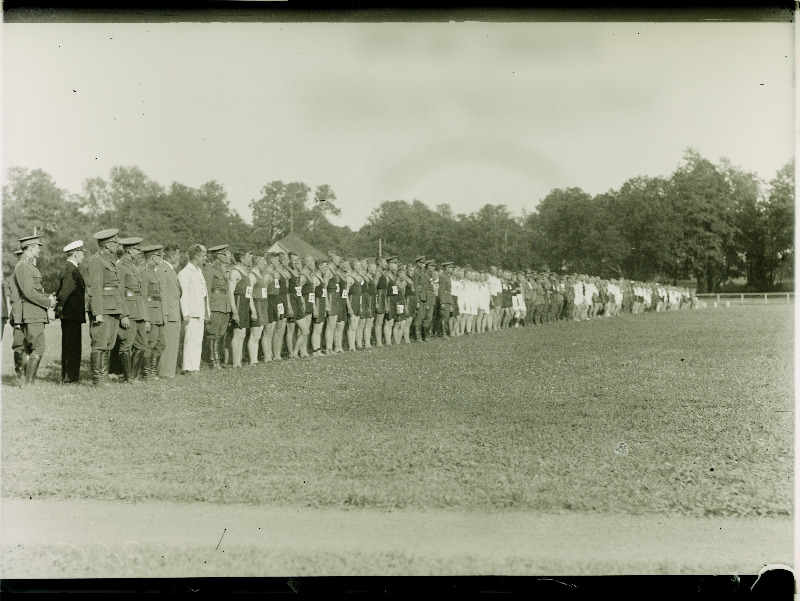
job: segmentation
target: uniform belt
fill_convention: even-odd
[[[125,296],[128,297],[141,296],[141,293],[138,291],[132,291],[126,290],[125,292]]]
[[[162,300],[161,296],[148,296],[147,299],[149,301],[158,301]]]
[[[118,290],[118,286],[103,286],[103,290]]]
[[[212,293],[226,293],[228,292],[227,289],[223,288],[218,288],[212,287],[211,290]]]

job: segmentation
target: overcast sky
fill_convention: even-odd
[[[357,229],[382,200],[419,199],[432,207],[448,202],[456,213],[470,213],[489,203],[507,205],[514,215],[533,210],[552,188],[579,187],[591,194],[602,193],[637,175],[670,176],[690,145],[715,163],[722,156],[768,180],[794,155],[793,24],[739,23],[428,23],[382,24],[266,23],[258,24],[8,24],[3,27],[3,166],[39,167],[52,175],[59,186],[77,193],[86,178],[107,175],[115,165],[137,166],[165,187],[174,181],[196,187],[213,178],[225,186],[231,205],[250,222],[249,203],[270,180],[332,186],[343,214],[334,222]]]

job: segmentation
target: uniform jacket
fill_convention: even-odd
[[[111,257],[109,250],[103,249],[89,259],[86,270],[87,276],[86,281],[87,309],[91,315],[118,315],[122,317],[128,314],[122,299],[116,266]]]
[[[140,277],[142,284],[142,289],[149,316],[149,322],[154,325],[163,325],[164,321],[163,302],[159,279],[153,268],[145,267],[140,273]]]
[[[428,302],[428,293],[430,289],[432,292],[432,285],[427,270],[416,270],[413,278],[414,288],[417,293],[417,299],[421,302]]]
[[[205,318],[209,316],[207,289],[205,279],[201,270],[190,262],[178,273],[178,278],[181,288],[181,294],[180,301],[181,311],[184,318],[193,317]]]
[[[181,288],[176,271],[169,263],[163,261],[156,268],[155,273],[158,280],[162,298],[162,309],[165,322],[177,322],[181,321]]]
[[[228,313],[232,312],[228,292],[227,275],[219,263],[214,262],[206,265],[203,270],[203,274],[208,288],[210,311]]]
[[[442,272],[439,277],[439,283],[438,296],[441,304],[448,304],[452,303],[452,291],[451,276],[446,272]]]
[[[132,259],[128,254],[117,262],[117,269],[120,285],[120,290],[123,295],[124,305],[126,307],[127,315],[131,320],[140,321],[148,321],[148,315],[142,291],[142,286],[140,276],[140,270],[138,266],[134,264]]]
[[[50,306],[50,297],[43,292],[41,275],[31,258],[20,260],[14,269],[14,276],[19,294],[17,298],[18,309],[15,309],[15,315],[21,317],[20,323],[49,323],[47,310]]]
[[[64,320],[82,323],[86,321],[85,314],[86,310],[85,301],[85,282],[77,266],[70,261],[66,261],[59,274],[59,286],[56,293],[57,303],[55,310],[56,316]]]
[[[2,316],[3,320],[9,319],[11,313],[9,309],[8,304],[10,300],[10,296],[8,280],[4,275],[2,285]]]

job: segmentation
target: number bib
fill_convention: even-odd
[[[252,298],[253,290],[253,286],[247,286],[246,289],[245,294],[245,298],[249,298],[248,299]]]
[[[268,289],[262,287],[261,289],[261,293],[263,298],[267,298],[268,294]]]
[[[284,311],[285,312],[283,303],[278,303],[277,307],[277,311],[279,316],[284,315]]]
[[[343,289],[341,295],[342,299],[347,299],[348,297],[348,291],[347,289]]]
[[[311,303],[315,302],[315,294],[314,292],[310,292],[308,296],[308,302],[312,302]]]
[[[296,286],[295,288],[296,294],[298,297],[302,297],[301,288],[300,286]]]
[[[398,293],[398,287],[395,285],[393,285],[392,288],[392,293],[393,295],[397,295]]]
[[[322,293],[322,298],[327,298],[327,289],[325,288],[323,288]]]
[[[398,304],[397,307],[397,311],[398,315],[401,314],[403,314],[404,310],[404,305],[400,304]]]

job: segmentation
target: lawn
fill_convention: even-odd
[[[204,371],[196,377],[97,389],[88,385],[60,386],[51,380],[20,390],[10,373],[10,337],[4,337],[2,405],[2,491],[3,497],[191,501],[317,507],[428,508],[493,511],[509,508],[554,513],[579,511],[633,514],[666,513],[700,516],[791,516],[793,500],[793,306],[733,307],[552,324],[434,342],[293,361],[242,370]],[[58,325],[48,328],[49,370],[58,356]]]

